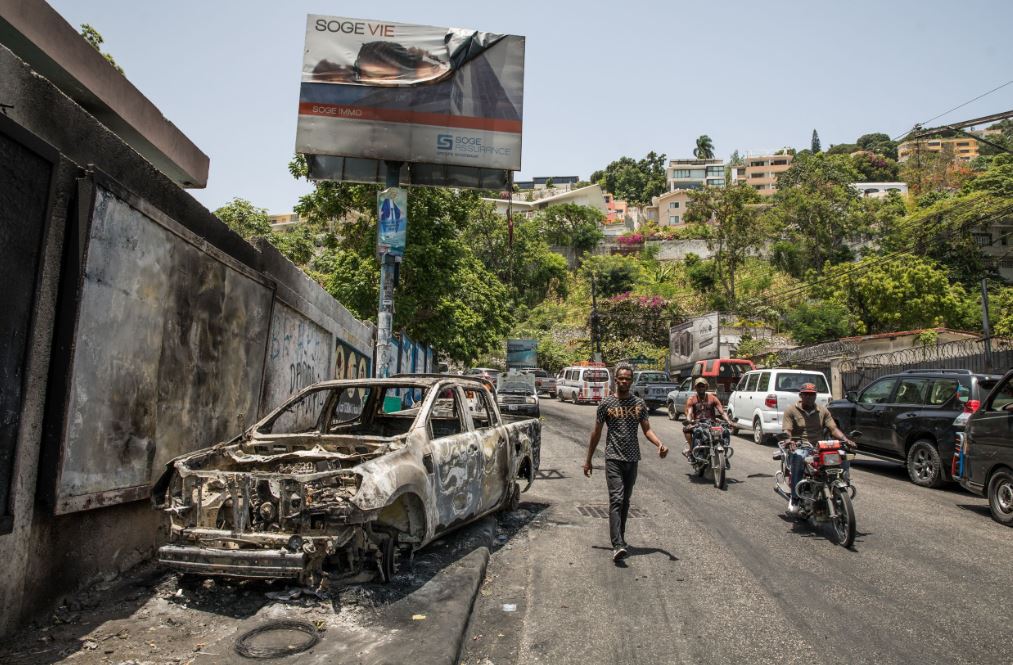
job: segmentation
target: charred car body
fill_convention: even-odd
[[[354,576],[375,564],[385,581],[396,572],[398,560],[450,530],[491,512],[516,507],[522,479],[529,488],[539,465],[540,422],[528,419],[505,423],[489,390],[479,379],[441,375],[411,375],[385,379],[322,382],[305,389],[235,440],[173,459],[154,488],[153,501],[170,517],[169,543],[159,549],[159,562],[180,572],[253,578],[295,578],[304,584],[316,584],[325,578]]]

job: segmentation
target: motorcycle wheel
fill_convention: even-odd
[[[724,490],[726,487],[726,475],[725,452],[722,450],[715,454],[717,466],[713,469],[714,481],[714,486],[720,490]]]
[[[833,489],[832,498],[837,516],[833,521],[833,528],[839,545],[846,548],[853,544],[856,533],[856,521],[853,506],[848,492],[839,487]]]

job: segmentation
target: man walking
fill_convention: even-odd
[[[595,426],[591,434],[586,460],[583,466],[584,475],[590,479],[592,472],[592,458],[600,440],[603,425],[607,425],[608,430],[605,450],[606,466],[606,479],[609,495],[609,521],[613,560],[617,561],[628,555],[625,539],[625,531],[631,496],[637,475],[637,469],[640,453],[637,427],[641,428],[649,441],[657,447],[661,458],[667,456],[668,450],[651,428],[645,400],[630,393],[633,377],[633,367],[623,362],[615,369],[616,394],[605,398],[598,407]]]

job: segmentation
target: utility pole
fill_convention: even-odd
[[[376,353],[376,366],[374,372],[375,378],[385,378],[391,376],[392,360],[391,345],[394,289],[402,257],[394,255],[382,248],[379,256],[380,267],[379,300],[377,322]],[[386,187],[399,187],[402,162],[394,161],[386,161]],[[407,209],[404,214],[407,218]]]
[[[985,356],[985,372],[992,371],[992,359],[991,332],[989,310],[988,289],[987,278],[982,278],[981,282],[983,335]]]
[[[594,362],[601,362],[602,357],[601,352],[600,337],[598,329],[599,319],[596,302],[596,274],[592,270],[591,275],[592,314],[591,315],[591,330],[593,357]]]

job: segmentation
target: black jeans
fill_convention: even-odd
[[[609,495],[609,522],[612,548],[625,547],[625,530],[630,504],[630,499],[636,479],[638,462],[607,459],[605,466],[606,479]]]

